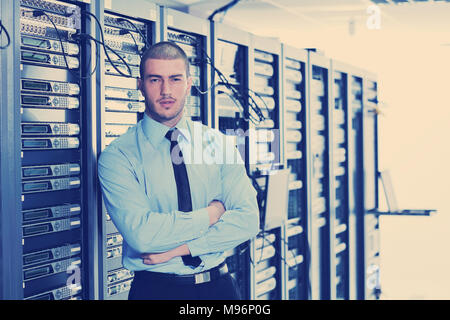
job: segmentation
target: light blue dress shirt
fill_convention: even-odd
[[[179,274],[190,274],[207,270],[220,264],[225,258],[224,252],[254,237],[259,232],[259,213],[255,191],[247,175],[242,159],[229,136],[183,117],[176,126],[181,132],[178,141],[184,156],[190,185],[193,211],[189,212],[178,211],[177,191],[170,154],[170,141],[164,137],[170,128],[145,115],[140,122],[114,141],[101,153],[98,164],[98,173],[103,193],[103,197],[108,214],[123,237],[123,264],[125,268],[136,271],[141,270]],[[183,264],[181,257],[174,258],[167,262],[154,265],[145,265],[140,257],[141,253],[155,253],[164,252],[187,243],[192,256],[199,256],[203,262],[195,269]],[[219,221],[210,227],[207,206],[214,199],[221,200],[227,209]]]

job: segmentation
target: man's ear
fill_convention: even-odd
[[[192,86],[193,81],[191,76],[190,75],[187,79],[187,94],[189,94]]]
[[[143,95],[144,95],[143,84],[143,80],[142,82],[141,78],[137,78],[137,86],[139,90],[140,90]]]

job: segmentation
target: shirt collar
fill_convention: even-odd
[[[143,132],[147,138],[152,144],[155,147],[159,146],[160,143],[165,140],[165,136],[171,128],[151,118],[144,112],[144,117],[142,123]],[[181,136],[185,139],[190,143],[191,139],[188,121],[187,117],[183,114],[182,118],[178,122],[175,127],[181,132]]]

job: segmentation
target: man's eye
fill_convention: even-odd
[[[179,81],[183,80],[181,79],[183,78],[173,78],[172,80],[176,82]]]
[[[154,78],[149,80],[151,84],[152,83],[156,83],[159,82],[160,79]]]

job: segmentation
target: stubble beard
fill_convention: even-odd
[[[185,100],[186,102],[186,96],[184,96],[180,101],[181,105],[179,111],[174,115],[169,117],[159,113],[155,112],[156,108],[154,104],[146,97],[145,98],[145,105],[146,107],[145,112],[149,117],[158,122],[165,124],[170,123],[174,120],[176,119],[180,119],[184,110]]]

